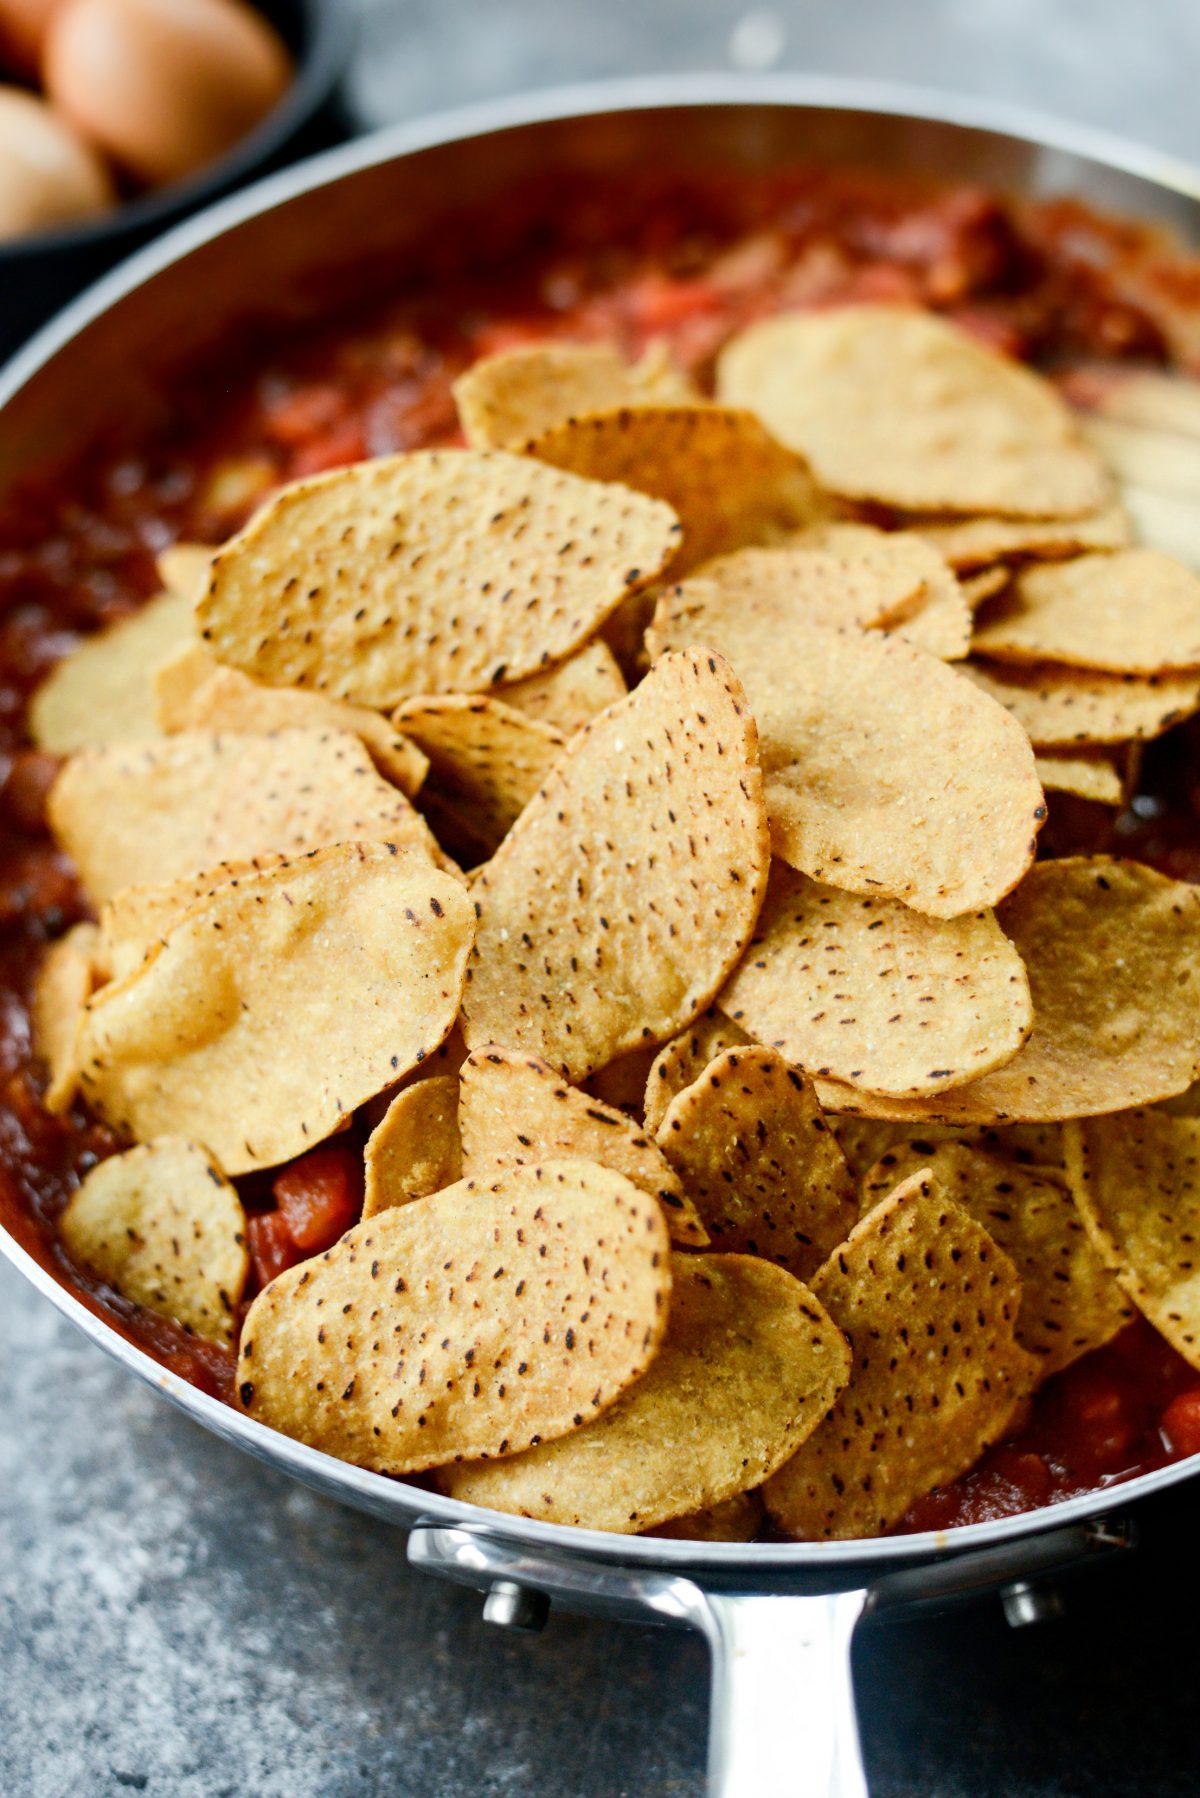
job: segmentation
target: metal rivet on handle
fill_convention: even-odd
[[[550,1609],[549,1600],[544,1593],[520,1585],[510,1580],[498,1580],[492,1584],[484,1600],[483,1617],[486,1622],[519,1632],[538,1633],[544,1628]]]
[[[1001,1598],[1005,1619],[1012,1628],[1020,1628],[1061,1618],[1065,1612],[1065,1604],[1061,1593],[1057,1587],[1040,1583],[1036,1584],[1026,1581],[1017,1581],[1002,1589]]]

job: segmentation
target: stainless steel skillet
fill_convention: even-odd
[[[613,84],[476,108],[387,132],[292,169],[203,214],[123,266],[47,327],[0,376],[0,494],[32,466],[59,461],[110,423],[159,409],[162,375],[250,317],[318,309],[327,276],[378,251],[402,265],[404,250],[465,201],[478,204],[532,173],[583,168],[612,173],[638,164],[763,169],[791,162],[839,162],[968,178],[1011,192],[1066,193],[1200,237],[1200,172],[1103,137],[937,99],[839,81],[714,77]],[[1134,1501],[1188,1478],[1200,1463],[1183,1463],[1051,1509],[951,1532],[855,1543],[719,1545],[608,1536],[490,1514],[348,1466],[280,1437],[205,1396],[123,1340],[1,1230],[0,1251],[95,1342],[209,1429],[318,1490],[408,1529],[412,1563],[486,1592],[485,1616],[515,1627],[538,1627],[550,1599],[570,1608],[697,1629],[708,1638],[714,1662],[709,1789],[722,1798],[855,1798],[865,1793],[850,1671],[850,1639],[860,1618],[999,1586],[1013,1621],[1037,1616],[1040,1578],[1128,1541],[1126,1518]]]

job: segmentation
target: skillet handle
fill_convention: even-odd
[[[702,1610],[693,1619],[708,1639],[712,1657],[712,1693],[709,1750],[708,1798],[867,1798],[851,1670],[851,1638],[869,1597],[865,1589],[823,1595],[769,1596],[704,1592]]]

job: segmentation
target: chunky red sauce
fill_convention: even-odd
[[[1200,267],[1138,225],[1112,224],[1066,202],[1018,209],[972,188],[941,189],[845,173],[802,171],[771,178],[670,179],[530,191],[409,258],[394,297],[306,332],[273,333],[269,350],[228,355],[218,371],[179,382],[169,433],[96,447],[71,470],[31,483],[0,520],[0,1223],[120,1331],[208,1392],[230,1397],[233,1357],[124,1302],[64,1261],[54,1223],[84,1172],[117,1144],[79,1111],[60,1121],[43,1112],[29,1038],[28,991],[44,945],[86,912],[70,868],[46,837],[42,809],[55,762],[26,746],[23,721],[29,692],[80,636],[130,611],[155,590],[154,556],[177,538],[219,542],[276,483],[366,456],[457,441],[451,379],[478,355],[550,334],[610,341],[635,356],[656,339],[703,381],[718,347],[735,326],[780,308],[862,298],[909,299],[941,310],[989,341],[1051,369],[1119,357],[1192,367],[1200,362]],[[1058,1501],[1200,1451],[1200,1377],[1141,1321],[1040,1390],[1017,1431],[959,1482],[918,1502],[901,1528],[946,1528]],[[1055,796],[1042,851],[1115,849],[1185,879],[1200,880],[1200,723],[1156,743],[1145,756],[1137,801],[1122,817]],[[352,1132],[284,1169],[238,1182],[249,1214],[253,1292],[278,1272],[335,1241],[360,1210],[361,1135]],[[362,290],[388,293],[390,278],[374,270]]]

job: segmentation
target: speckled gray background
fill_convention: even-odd
[[[701,1792],[706,1722],[706,1655],[691,1639],[556,1617],[540,1639],[509,1638],[480,1624],[477,1599],[410,1574],[397,1535],[313,1497],[209,1438],[117,1370],[0,1266],[0,1796],[9,1798],[98,1798],[130,1791],[171,1798],[660,1798]],[[362,117],[380,121],[520,86],[634,70],[766,65],[849,71],[1016,99],[1200,156],[1195,80],[1200,38],[1198,0],[796,0],[767,10],[685,0],[372,0],[350,94]],[[856,1660],[873,1798],[1194,1798],[1200,1789],[1194,1497],[1184,1496],[1144,1516],[1145,1550],[1109,1575],[1076,1588],[1065,1621],[1038,1631],[1008,1632],[993,1601],[943,1618],[863,1634]]]

